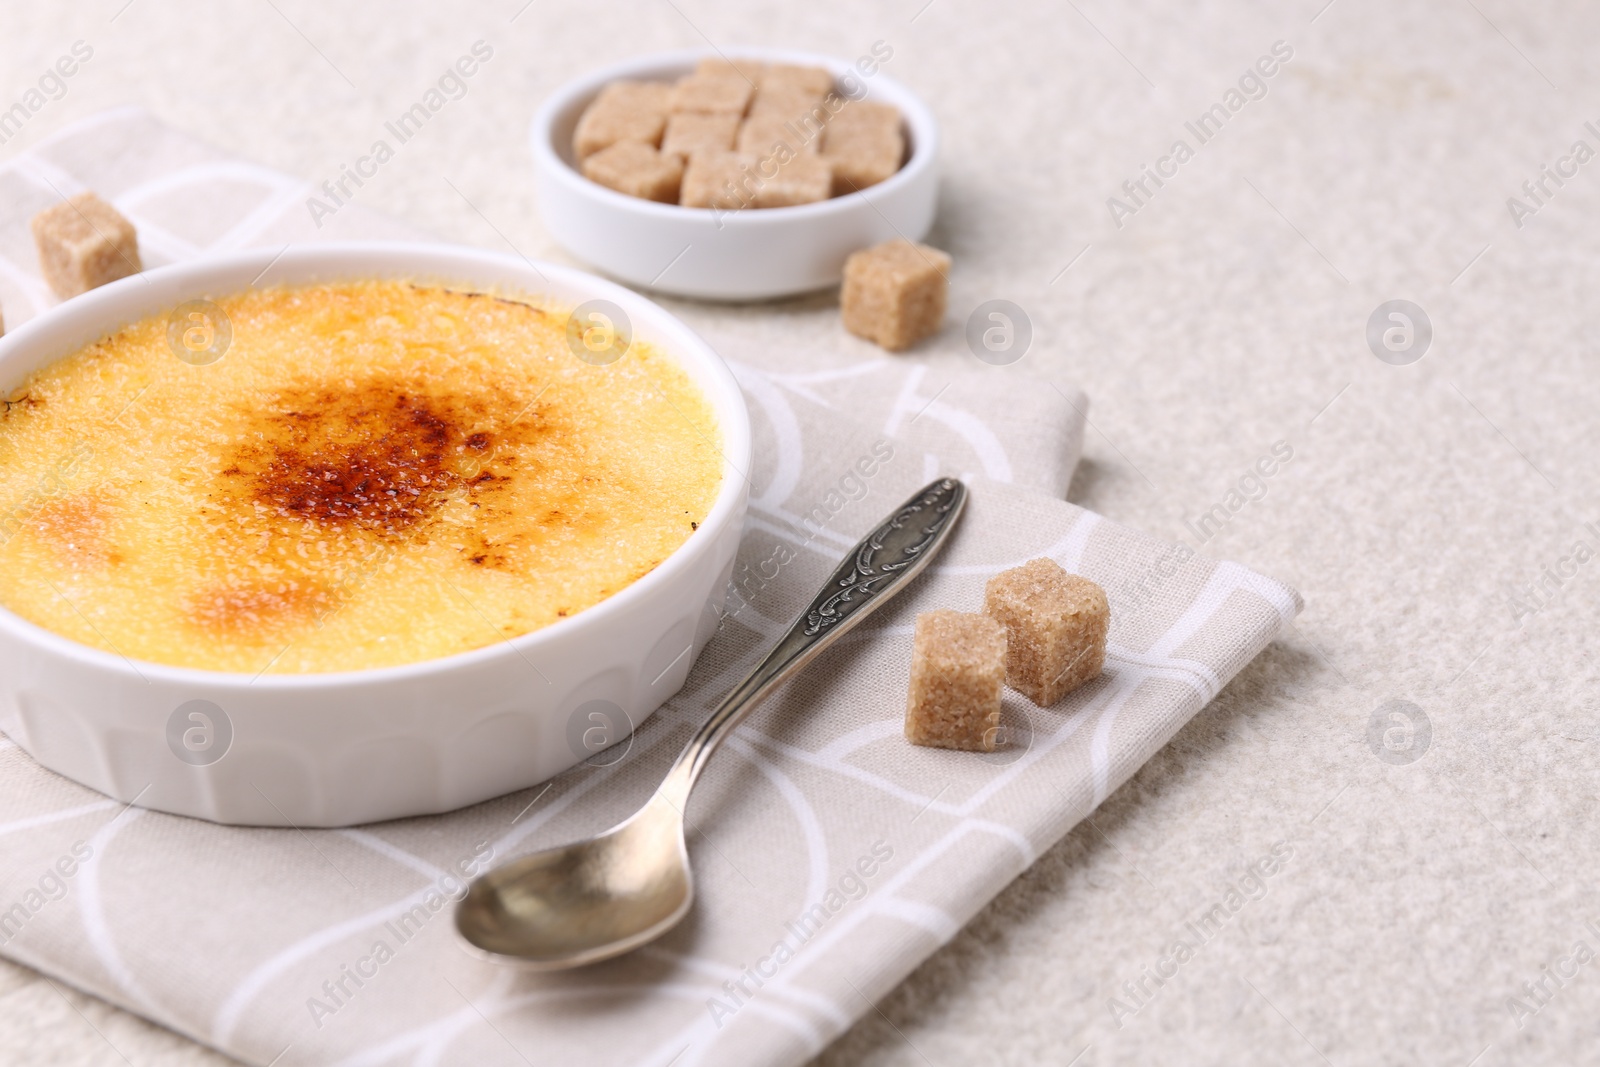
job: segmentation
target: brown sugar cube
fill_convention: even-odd
[[[676,155],[686,159],[697,153],[706,151],[725,152],[732,150],[741,123],[738,115],[700,112],[679,112],[668,117],[661,147],[662,153]]]
[[[802,152],[813,154],[818,152],[820,138],[816,131],[809,131],[800,123],[774,116],[751,116],[739,127],[737,147],[739,152],[764,158],[777,154],[781,158]]]
[[[676,155],[663,155],[650,145],[623,140],[588,157],[582,162],[582,172],[587,178],[612,189],[632,196],[668,203],[678,203],[684,167],[682,162]]]
[[[665,82],[636,82],[618,81],[605,86],[579,119],[574,135],[574,151],[580,160],[619,142],[631,141],[659,146],[665,124],[671,87]]]
[[[786,89],[802,92],[818,98],[835,89],[834,76],[824,68],[781,64],[774,64],[767,67],[761,82],[762,87],[781,91]]]
[[[39,212],[32,219],[31,226],[44,277],[58,297],[67,299],[142,270],[136,232],[131,222],[109,204],[93,193],[87,191]]]
[[[766,69],[766,64],[760,61],[743,59],[727,59],[720,57],[705,57],[698,62],[695,70],[695,74],[708,75],[718,77],[740,77],[755,86],[761,85]]]
[[[686,207],[705,208],[728,211],[753,206],[755,181],[754,160],[732,152],[701,152],[690,157],[683,176],[681,205]]]
[[[819,130],[828,123],[837,107],[837,103],[830,107],[828,97],[786,87],[775,88],[763,86],[757,90],[752,100],[749,112],[750,119],[774,117],[785,120],[798,121],[804,120],[809,126]]]
[[[865,135],[880,136],[899,133],[901,129],[901,117],[899,111],[891,105],[868,101],[846,101],[833,116],[830,126],[831,131],[842,140]]]
[[[668,109],[673,112],[687,111],[725,113],[743,116],[753,93],[753,85],[741,75],[695,73],[681,79],[673,86]]]
[[[842,195],[872,186],[888,178],[899,170],[905,156],[905,141],[898,111],[891,106],[865,102],[851,102],[830,119],[824,134],[823,154],[833,164],[835,179],[834,195]]]
[[[775,93],[763,88],[757,93],[741,133],[749,129],[748,137],[753,140],[772,136],[773,127],[788,130],[788,140],[804,147],[806,151],[819,152],[824,142],[824,132],[832,116],[826,99],[789,91]]]
[[[757,183],[755,187],[754,207],[761,208],[795,206],[829,199],[832,183],[831,167],[819,156],[802,152],[786,159],[779,155],[758,157],[756,165]]]
[[[834,182],[832,195],[839,196],[869,188],[891,177],[900,169],[904,154],[904,145],[897,133],[881,140],[865,138],[847,140],[831,137],[827,139],[823,154],[833,168]]]
[[[990,578],[986,586],[985,612],[1004,625],[1007,632],[1007,683],[1040,706],[1048,706],[1101,673],[1105,656],[1109,616],[1108,600],[1100,585],[1080,576],[1068,573],[1051,559],[1036,559]]]
[[[898,239],[854,253],[846,260],[841,298],[842,318],[847,330],[891,350],[902,350],[940,329],[945,314],[950,256],[936,249]]]
[[[939,610],[916,616],[904,735],[912,744],[972,751],[994,751],[1000,721],[1006,657],[1006,629],[988,615]]]

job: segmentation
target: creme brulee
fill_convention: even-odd
[[[34,374],[7,398],[0,419],[0,604],[45,629],[129,658],[224,672],[325,672],[403,664],[461,652],[527,633],[595,605],[651,571],[684,542],[709,512],[721,486],[720,434],[711,404],[675,361],[640,341],[608,366],[586,364],[568,347],[564,313],[486,295],[389,281],[247,291],[215,302],[231,320],[232,342],[219,362],[195,366],[173,355],[165,316],[131,325]]]

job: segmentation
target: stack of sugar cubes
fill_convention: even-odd
[[[862,189],[887,179],[900,168],[907,147],[898,110],[886,104],[848,100],[838,92],[832,75],[823,68],[709,58],[675,83],[620,81],[607,84],[579,118],[572,145],[584,176],[621,193],[660,202],[724,211],[791,206],[816,202]]]
[[[992,577],[986,585],[984,609],[980,614],[941,610],[917,616],[904,733],[913,744],[972,751],[993,751],[999,737],[1003,686],[1008,685],[1041,707],[1053,705],[1067,694],[1100,675],[1104,661],[1109,620],[1109,602],[1101,587],[1089,579],[1068,573],[1051,559],[1036,559]]]

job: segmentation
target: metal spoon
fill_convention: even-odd
[[[596,837],[522,856],[475,879],[455,912],[456,929],[468,943],[488,956],[543,971],[575,967],[621,955],[664,934],[688,913],[694,894],[685,840],[684,813],[689,794],[709,758],[758,701],[909,583],[940,549],[959,517],[968,495],[962,482],[941,478],[914,495],[852,550],[790,629],[754,670],[727,695],[684,749],[651,800],[630,818]]]

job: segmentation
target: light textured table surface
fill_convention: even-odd
[[[1075,381],[1091,394],[1093,430],[1070,499],[1120,521],[1249,565],[1297,586],[1308,602],[1297,628],[1250,667],[1149,765],[823,1056],[822,1064],[1514,1064],[1595,1062],[1600,1031],[1600,901],[1593,899],[1600,565],[1574,544],[1600,551],[1600,357],[1588,295],[1600,287],[1600,161],[1576,163],[1574,141],[1600,151],[1600,69],[1593,64],[1600,12],[1576,3],[1447,0],[1192,4],[902,2],[716,5],[703,1],[338,5],[292,0],[96,0],[71,7],[6,0],[0,7],[0,108],[6,108],[79,39],[95,51],[67,88],[0,149],[6,159],[68,120],[130,100],[221,146],[312,180],[336,174],[478,38],[496,51],[471,88],[361,190],[361,201],[452,239],[563,260],[538,222],[524,134],[533,108],[548,90],[601,60],[665,48],[767,43],[853,56],[888,41],[888,72],[924,95],[944,125],[944,194],[933,242],[955,255],[949,327],[909,357],[942,367],[971,362],[960,327],[979,301],[1004,297],[1026,309],[1036,337],[1021,369]],[[219,1063],[216,1054],[13,966],[0,965],[0,1062],[44,1064]],[[667,302],[727,355],[768,366],[800,350],[846,363],[872,350],[842,333],[833,294],[746,309]],[[1434,339],[1420,362],[1388,366],[1369,349],[1365,325],[1378,304],[1402,297],[1425,309]],[[1407,764],[1378,758],[1369,728],[1376,708],[1394,698],[1420,707],[1432,732],[1425,753]],[[1293,55],[1205,144],[1186,128],[1281,39]],[[1169,949],[1280,842],[1281,869],[1181,961]],[[1281,440],[1293,453],[1203,545],[1189,522],[1220,503]],[[1121,189],[1183,139],[1195,150],[1172,177],[1134,198]],[[1116,195],[1134,209],[1116,225],[1106,201]],[[1506,200],[1515,195],[1530,209],[1519,228]]]

